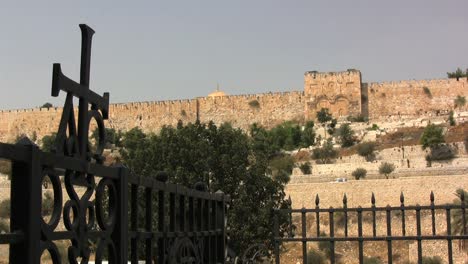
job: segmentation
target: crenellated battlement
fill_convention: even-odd
[[[377,82],[373,82],[368,84],[369,89],[374,87],[379,88],[392,89],[405,88],[433,86],[439,86],[444,87],[462,85],[468,85],[468,80],[465,78],[457,80],[453,78],[449,79],[438,79],[416,80],[405,80],[397,81]]]
[[[108,126],[116,129],[127,130],[137,126],[148,132],[157,132],[163,125],[176,125],[179,120],[186,122],[194,122],[198,119],[203,122],[212,121],[216,123],[230,122],[234,127],[248,129],[253,122],[267,127],[271,127],[287,120],[296,120],[301,121],[314,119],[316,112],[323,108],[328,108],[334,117],[342,117],[363,115],[373,119],[403,116],[415,116],[445,113],[454,108],[454,99],[458,96],[468,97],[468,79],[449,79],[409,80],[383,82],[362,83],[360,70],[350,69],[341,72],[327,72],[309,71],[304,73],[304,90],[298,91],[273,92],[253,94],[225,95],[210,96],[187,99],[118,103],[110,104]],[[58,107],[0,110],[0,141],[8,141],[21,134],[36,135],[39,139],[57,130],[62,108]],[[468,110],[468,105],[459,109],[463,111]]]

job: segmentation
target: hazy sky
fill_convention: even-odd
[[[191,98],[206,95],[215,89],[218,81],[222,90],[230,94],[259,93],[273,91],[302,90],[304,71],[337,71],[355,68],[361,70],[365,82],[389,80],[445,78],[447,72],[459,67],[468,68],[468,1],[401,0],[379,1],[248,0],[126,1],[0,1],[0,109],[36,107],[48,101],[61,106],[64,94],[58,100],[50,97],[52,64],[59,61],[65,74],[75,80],[79,81],[80,45],[80,32],[77,24],[86,23],[97,31],[93,40],[91,68],[91,88],[100,94],[106,91],[111,93],[111,102],[144,101]]]

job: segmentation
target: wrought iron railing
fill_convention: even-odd
[[[301,244],[303,263],[308,263],[308,243],[319,242],[328,242],[327,252],[330,263],[337,263],[336,248],[336,243],[353,241],[357,242],[358,262],[364,264],[364,242],[371,242],[382,241],[386,243],[387,253],[387,263],[394,263],[393,242],[400,241],[417,242],[417,263],[423,263],[423,241],[446,241],[446,247],[438,250],[447,252],[447,263],[454,263],[453,256],[453,242],[458,241],[461,246],[468,238],[466,217],[466,202],[463,192],[460,197],[460,204],[434,205],[434,195],[431,191],[430,198],[430,205],[424,206],[419,205],[405,206],[403,192],[400,197],[401,206],[392,206],[380,207],[376,206],[375,197],[372,193],[371,202],[371,207],[348,207],[346,194],[343,196],[343,208],[320,208],[320,200],[317,194],[315,201],[315,208],[307,209],[281,209],[275,210],[275,232],[273,241],[274,245],[275,263],[280,264],[281,247],[293,242]],[[280,238],[278,223],[278,217],[279,213],[289,215],[290,222],[288,234]],[[430,217],[431,231],[427,232],[422,232],[422,214],[426,214]],[[461,225],[461,232],[455,233],[452,226],[454,212],[461,218],[456,222]],[[445,214],[443,222],[444,229],[437,225],[441,211]],[[365,223],[371,226],[371,232],[364,232],[363,227]],[[416,232],[408,232],[407,227],[410,224],[416,227]],[[409,214],[414,214],[414,223],[409,223]],[[384,228],[384,235],[377,231],[380,226]],[[398,221],[399,230],[394,230],[395,221]],[[337,227],[337,215],[340,219],[341,225]],[[328,224],[328,228],[324,230],[324,219]],[[351,214],[354,221],[350,223]],[[382,213],[384,217],[379,217]],[[312,217],[313,222],[309,221]]]
[[[128,168],[121,166],[103,166],[103,152],[105,141],[104,119],[108,119],[109,93],[100,96],[89,89],[91,42],[94,31],[86,25],[80,25],[82,36],[81,71],[79,84],[62,74],[60,64],[53,64],[52,95],[58,97],[60,90],[67,93],[53,152],[43,152],[27,138],[22,139],[16,145],[0,143],[0,158],[11,162],[11,193],[10,232],[0,234],[0,243],[9,245],[9,263],[20,264],[40,263],[42,255],[48,250],[52,263],[87,263],[91,259],[99,263],[104,260],[114,263],[127,263],[128,259],[133,263],[143,260],[148,263],[224,263],[226,255],[226,208],[230,198],[221,192],[209,193],[203,183],[198,183],[195,189],[169,183],[163,172],[150,179],[133,175]],[[44,218],[41,211],[44,191],[42,187],[46,178],[50,179],[53,196],[53,206],[50,218]],[[91,147],[88,139],[91,120],[97,123],[98,137],[95,147]],[[75,122],[74,96],[79,99],[78,117]],[[56,243],[67,241],[65,250],[60,250]]]

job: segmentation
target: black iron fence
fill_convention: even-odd
[[[229,197],[220,192],[216,193],[205,192],[201,183],[196,190],[165,182],[167,178],[161,173],[155,179],[133,176],[126,167],[108,167],[100,164],[83,162],[81,159],[43,152],[26,140],[16,145],[0,143],[0,158],[12,161],[10,233],[0,234],[0,244],[10,244],[9,263],[40,263],[41,255],[48,250],[53,263],[86,263],[90,258],[95,261],[108,260],[112,263],[126,263],[128,258],[133,264],[144,259],[148,263],[223,263],[225,256],[226,223],[225,212]],[[43,183],[47,177],[50,181],[49,188],[53,193],[53,208],[50,217],[45,217],[41,211],[44,194]],[[68,241],[65,256],[56,245],[58,241]]]
[[[226,256],[226,208],[230,198],[221,192],[209,193],[203,183],[196,184],[195,189],[168,183],[166,174],[162,173],[152,178],[139,177],[130,173],[129,169],[121,166],[113,167],[103,165],[103,150],[106,142],[104,120],[108,118],[109,94],[99,95],[89,89],[91,49],[93,30],[85,25],[81,25],[82,39],[80,82],[76,82],[64,75],[59,64],[53,64],[52,95],[57,97],[61,91],[67,93],[54,146],[52,152],[43,152],[26,137],[14,145],[0,143],[0,158],[11,162],[11,208],[9,226],[11,231],[0,235],[0,244],[9,244],[9,263],[27,264],[40,263],[43,255],[48,252],[53,263],[88,263],[91,259],[97,263],[107,260],[111,263],[127,263],[129,258],[133,264],[143,260],[148,263],[224,263]],[[53,197],[51,216],[43,215],[44,182],[51,182]],[[93,119],[97,125],[98,136],[95,147],[89,141],[90,124]],[[75,119],[74,97],[79,98],[78,118]],[[66,245],[64,249],[58,247],[59,242]]]
[[[336,244],[340,242],[352,242],[357,243],[357,258],[353,262],[364,263],[364,254],[365,242],[374,242],[381,241],[386,243],[387,254],[386,263],[393,263],[394,257],[393,245],[399,241],[417,242],[417,263],[423,263],[423,241],[446,241],[446,246],[438,249],[439,252],[446,252],[448,263],[453,263],[454,243],[462,250],[468,239],[466,217],[466,203],[464,193],[460,193],[460,204],[434,205],[434,195],[431,191],[430,198],[430,205],[424,206],[405,206],[403,192],[400,197],[401,206],[376,207],[375,197],[372,193],[371,202],[371,207],[347,207],[347,195],[343,195],[343,208],[320,208],[319,204],[320,200],[317,194],[315,201],[315,208],[309,209],[280,209],[275,211],[275,236],[273,240],[275,249],[275,263],[279,264],[281,247],[291,243],[301,243],[303,263],[315,263],[308,259],[309,247],[310,243],[321,243],[323,252],[324,250],[331,263],[343,262],[337,260],[343,255],[337,255]],[[290,221],[289,230],[284,237],[280,237],[278,223],[278,214],[288,214]],[[430,231],[423,232],[422,215],[430,217]],[[411,226],[411,232],[408,232],[408,226]],[[364,229],[364,225],[369,228]],[[398,226],[398,230],[394,227]]]

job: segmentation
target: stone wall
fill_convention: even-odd
[[[337,117],[350,115],[355,116],[359,115],[361,112],[361,75],[360,71],[350,69],[344,72],[319,73],[314,71],[305,73],[304,78],[304,90],[307,100],[305,105],[306,111],[306,118],[311,119],[315,117],[317,111],[318,111],[322,108],[328,108],[333,115]]]
[[[458,95],[468,97],[468,83],[466,78],[458,80],[454,79],[420,80],[376,83],[371,83],[367,85],[368,105],[369,118],[373,119],[381,117],[385,118],[396,115],[415,116],[424,116],[442,114],[447,113],[454,108],[454,100]],[[468,110],[468,104],[459,110]]]
[[[398,147],[381,150],[376,152],[376,159],[371,162],[366,161],[365,158],[356,154],[348,156],[339,157],[333,164],[312,164],[311,175],[303,175],[299,168],[294,168],[291,183],[324,182],[328,182],[333,181],[337,178],[346,178],[349,180],[354,180],[351,174],[356,168],[363,168],[367,170],[367,179],[373,179],[384,178],[379,174],[378,169],[382,162],[388,162],[394,164],[395,170],[390,177],[432,176],[443,175],[460,175],[468,173],[468,154],[466,150],[464,141],[450,144],[456,152],[456,158],[451,160],[443,161],[433,161],[431,167],[427,167],[427,163],[424,157],[428,154],[428,150],[422,150],[421,145],[405,146],[404,148]]]
[[[286,188],[286,194],[291,196],[292,208],[315,208],[315,197],[318,193],[320,200],[320,208],[326,208],[333,207],[338,208],[343,206],[343,196],[346,192],[349,207],[371,207],[371,194],[375,193],[376,206],[380,207],[388,205],[395,206],[400,206],[400,192],[404,193],[405,205],[430,205],[430,191],[434,192],[436,205],[451,203],[456,199],[455,190],[459,188],[468,189],[467,174],[456,176],[417,177],[394,179],[367,180],[353,181],[342,183],[328,183],[288,184]],[[447,241],[423,241],[423,256],[439,256],[446,261],[447,257]],[[415,261],[417,257],[417,242],[412,242],[401,244],[394,241],[394,253],[399,253],[401,259],[395,263],[402,263],[406,260]],[[356,242],[338,242],[337,251],[344,254],[343,263],[356,263],[358,252]],[[368,256],[377,256],[384,260],[386,259],[386,243],[382,242],[366,242],[364,254]],[[415,235],[417,230],[414,211],[407,211],[406,216],[406,235]],[[436,233],[445,235],[446,229],[446,216],[444,211],[436,211]],[[421,234],[431,234],[431,215],[423,211],[421,215]],[[468,255],[462,251],[458,250],[458,244],[455,240],[453,244],[454,263],[464,263]],[[379,213],[377,217],[377,235],[385,236],[386,230],[385,213]],[[401,216],[392,213],[392,234],[401,236]],[[294,264],[300,259],[301,250],[298,243],[284,262]],[[316,228],[313,214],[307,214],[307,233],[309,237],[315,235]],[[363,235],[372,235],[372,224],[368,215],[364,214]],[[349,235],[357,235],[356,214],[350,214]],[[328,232],[329,228],[327,213],[320,214],[321,229]],[[343,228],[338,228],[335,222],[336,236],[342,236]],[[297,217],[292,220],[297,223],[301,220]],[[296,261],[286,261],[292,258]]]
[[[304,120],[303,92],[287,92],[283,93],[267,93],[263,94],[198,98],[189,100],[181,100],[150,102],[140,102],[116,104],[111,104],[109,108],[109,120],[105,122],[107,127],[125,131],[138,126],[146,132],[157,132],[164,125],[176,125],[179,119],[186,123],[196,121],[198,116],[202,122],[214,121],[217,125],[228,121],[235,127],[246,129],[255,122],[267,127],[271,127],[286,120],[296,120],[300,121]],[[0,142],[11,142],[19,135],[24,134],[31,138],[35,137],[39,139],[56,131],[61,118],[62,108],[40,108],[38,109],[8,110],[0,111]]]
[[[204,122],[213,121],[217,124],[229,122],[235,127],[246,129],[255,122],[267,127],[271,127],[286,120],[296,120],[300,121],[314,119],[317,111],[322,107],[329,108],[334,117],[369,115],[370,119],[395,120],[404,117],[428,117],[447,114],[454,106],[454,100],[458,95],[468,97],[468,83],[466,79],[450,79],[372,83],[362,83],[360,71],[351,69],[343,72],[320,73],[315,71],[304,73],[304,91],[227,96],[202,97],[188,100],[124,103],[110,105],[110,118],[106,126],[123,130],[139,127],[148,132],[156,132],[164,125],[175,125],[177,121],[194,122],[198,118]],[[0,141],[13,141],[19,134],[40,138],[57,130],[62,108],[39,108],[37,109],[9,110],[0,111]],[[461,111],[468,111],[468,104],[458,110],[456,114]]]

